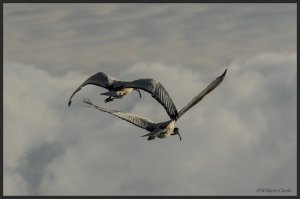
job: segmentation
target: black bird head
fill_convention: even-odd
[[[182,140],[181,136],[179,132],[179,128],[177,127],[175,127],[172,134],[170,135],[176,135],[176,133],[179,137],[180,141],[182,141]]]

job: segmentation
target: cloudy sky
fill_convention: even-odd
[[[4,195],[296,195],[296,18],[296,4],[4,4]],[[83,97],[88,97],[98,105],[137,114],[155,121],[165,121],[169,119],[162,106],[147,93],[143,92],[143,99],[139,98],[137,93],[133,93],[119,100],[104,104],[105,97],[98,94],[106,90],[95,86],[86,86],[75,96],[71,108],[67,107],[67,101],[73,91],[88,77],[101,71],[122,80],[132,80],[145,77],[155,78],[165,86],[179,110],[212,81],[223,72],[227,67],[228,71],[223,83],[183,116],[177,123],[183,138],[181,143],[177,136],[149,141],[141,137],[146,131],[108,114],[86,107],[81,101]],[[259,189],[272,189],[278,192],[258,192]]]

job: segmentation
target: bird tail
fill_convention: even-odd
[[[153,133],[151,131],[150,133],[140,136],[143,137],[149,136]]]
[[[103,92],[105,93],[100,93],[100,95],[111,96],[111,93],[109,92]]]
[[[156,129],[153,131],[147,134],[140,136],[143,137],[150,136],[154,136],[155,137],[156,136],[164,130],[165,129],[161,129],[159,128],[157,129]]]

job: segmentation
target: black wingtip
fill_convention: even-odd
[[[227,71],[227,69],[226,69],[221,76],[225,76],[225,75]]]
[[[68,106],[69,108],[72,102],[71,99],[68,103]]]

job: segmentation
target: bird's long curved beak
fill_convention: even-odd
[[[139,94],[140,98],[142,98],[141,93],[139,89],[135,89]]]
[[[181,142],[182,140],[180,133],[179,132],[177,133],[178,135]]]

